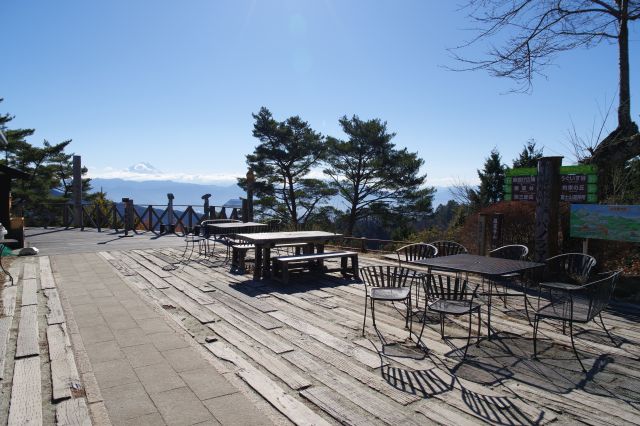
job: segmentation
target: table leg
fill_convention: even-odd
[[[262,246],[258,245],[256,245],[255,250],[255,259],[254,276],[254,280],[260,280],[263,266],[262,263],[263,263],[263,259]],[[268,262],[268,259],[265,261]]]
[[[263,278],[268,279],[266,278],[271,278],[271,271],[270,246],[266,245],[263,248],[263,275],[262,273]],[[256,267],[257,269],[257,264]]]
[[[322,243],[317,243],[315,246],[315,252],[319,254],[324,253],[324,244]],[[324,261],[321,259],[319,259],[318,262],[318,269],[321,271],[325,270],[324,269]],[[313,250],[312,248],[312,252],[313,254]]]

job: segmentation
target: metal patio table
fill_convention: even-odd
[[[483,280],[489,281],[489,291],[484,293],[488,298],[487,309],[488,307],[488,338],[491,339],[491,306],[493,293],[492,288],[495,284],[495,280],[503,275],[515,273],[521,273],[526,271],[544,267],[545,263],[541,263],[519,260],[514,260],[467,254],[459,254],[455,255],[413,261],[413,263],[428,267],[429,271],[434,270],[448,271],[458,273],[471,273],[480,275]],[[501,295],[497,293],[494,295]]]
[[[270,250],[278,244],[283,244],[306,243],[307,245],[304,250],[306,254],[319,253],[323,253],[325,244],[330,240],[341,237],[343,235],[322,231],[293,231],[289,232],[273,232],[245,233],[237,234],[236,237],[244,242],[256,245],[256,250],[254,276],[254,280],[259,280],[270,276]]]

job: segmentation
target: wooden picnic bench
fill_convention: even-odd
[[[324,272],[340,271],[345,277],[350,275],[355,278],[358,278],[358,256],[357,252],[342,251],[338,252],[326,252],[322,253],[274,257],[272,260],[272,278],[287,284],[292,270],[301,271],[321,270]],[[341,263],[340,268],[336,269],[325,269],[323,260],[340,257]],[[351,259],[351,267],[348,266],[349,259]]]

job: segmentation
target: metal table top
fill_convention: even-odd
[[[242,229],[248,227],[266,227],[267,224],[255,222],[231,222],[227,223],[213,223],[205,225],[210,228],[222,229],[227,230]]]
[[[506,259],[475,255],[469,254],[459,254],[413,261],[413,263],[422,265],[434,269],[450,271],[465,272],[474,273],[489,277],[496,276],[525,271],[529,269],[533,269],[545,266],[543,263],[532,262],[528,261]]]

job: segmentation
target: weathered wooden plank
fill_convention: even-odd
[[[194,301],[176,289],[168,286],[166,288],[161,290],[164,294],[203,324],[213,322],[219,319],[214,315],[211,311]]]
[[[166,278],[172,276],[171,272],[163,270],[162,268],[151,262],[146,258],[141,255],[135,251],[129,251],[128,254],[132,260],[137,262],[144,268],[161,278]]]
[[[217,292],[214,298],[219,301],[232,311],[236,311],[240,315],[246,318],[250,318],[251,320],[267,330],[272,330],[284,326],[281,322],[272,317],[267,314],[265,314],[241,301],[239,301],[230,296],[226,293],[222,292]]]
[[[380,357],[376,354],[363,348],[354,345],[347,341],[338,338],[317,327],[302,321],[296,319],[283,312],[278,311],[269,313],[284,323],[303,333],[312,337],[322,343],[358,360],[369,367],[374,368],[380,367],[382,364]]]
[[[84,398],[77,398],[64,401],[56,405],[56,422],[57,426],[91,426],[92,424],[86,402]]]
[[[37,296],[37,282],[35,278],[30,279],[26,279],[22,280],[23,287],[22,292],[22,306],[37,305],[38,301]]]
[[[55,289],[45,289],[44,292],[47,298],[47,304],[48,312],[46,316],[48,325],[59,324],[65,322],[65,317],[63,309],[60,300],[58,291]]]
[[[37,306],[33,305],[22,307],[18,330],[17,347],[15,357],[18,358],[30,356],[39,354],[37,310]]]
[[[316,386],[300,391],[300,395],[308,400],[342,424],[356,426],[361,425],[363,426],[372,424],[373,420],[372,418],[359,414],[354,407],[348,405],[344,398],[337,395],[335,391],[324,386]]]
[[[170,288],[170,285],[163,279],[159,277],[153,273],[145,269],[138,269],[135,271],[154,287],[160,290]]]
[[[27,280],[36,279],[36,268],[34,264],[32,263],[25,263],[23,267],[23,271],[22,278],[23,280]]]
[[[352,359],[350,359],[344,355],[331,350],[314,340],[300,334],[289,329],[283,329],[275,332],[308,353],[354,378],[371,389],[375,390],[401,404],[407,405],[423,398],[407,390],[400,390],[393,387],[387,382],[379,372],[373,373],[367,369],[354,364]],[[288,357],[288,353],[282,356],[293,364],[295,360]]]
[[[4,316],[8,317],[14,315],[15,309],[17,290],[17,286],[12,286],[2,288],[2,308],[0,311],[0,316]]]
[[[336,336],[346,336],[352,333],[352,331],[361,329],[362,321],[361,317],[357,320],[353,320],[345,317],[335,312],[334,309],[328,309],[312,304],[293,295],[273,293],[273,297],[272,304],[279,309],[287,312],[309,323],[318,324],[327,331]]]
[[[178,277],[172,275],[171,277],[164,278],[165,281],[195,301],[200,304],[209,304],[214,302],[214,300],[211,296],[195,287],[191,284]]]
[[[233,363],[241,367],[236,373],[241,378],[279,411],[295,424],[300,425],[329,425],[329,423],[302,403],[286,393],[271,379],[247,362],[243,360],[229,348],[219,342],[204,344],[216,357]]]
[[[254,361],[279,378],[288,385],[291,389],[298,390],[311,386],[311,382],[303,377],[291,367],[287,365],[277,357],[272,355],[266,350],[258,346],[249,338],[234,330],[231,326],[221,323],[215,325],[215,332],[229,343],[233,347],[237,348],[248,356]]]
[[[379,396],[370,391],[364,391],[362,387],[347,377],[342,376],[327,368],[324,368],[308,355],[299,351],[290,353],[289,357],[295,359],[300,368],[307,368],[310,374],[325,385],[377,418],[390,425],[399,424],[416,424],[410,417],[410,413],[403,410],[403,407]]]
[[[52,380],[53,400],[55,401],[72,397],[72,389],[80,389],[80,379],[76,368],[70,341],[64,324],[56,324],[47,327],[47,336]]]
[[[466,417],[454,408],[442,403],[436,399],[427,399],[424,403],[418,404],[412,407],[417,412],[425,416],[426,418],[435,423],[447,426],[468,426],[477,425],[477,421]]]
[[[205,305],[209,309],[218,316],[244,333],[250,336],[261,344],[267,347],[274,352],[278,354],[294,350],[294,348],[287,342],[282,339],[264,331],[264,330],[254,325],[248,320],[233,312],[221,305],[217,304]],[[215,326],[210,325],[209,327],[215,331]]]
[[[42,400],[40,362],[40,357],[32,357],[28,358],[16,360],[14,367],[13,383],[11,391],[11,403],[10,401],[8,424],[9,426],[28,425],[42,425]]]
[[[40,256],[39,259],[40,284],[41,289],[46,289],[55,288],[56,286],[51,267],[49,257],[47,256]]]
[[[7,351],[7,347],[9,339],[11,324],[12,326],[13,317],[0,317],[0,380],[4,379],[4,372],[5,362]]]

